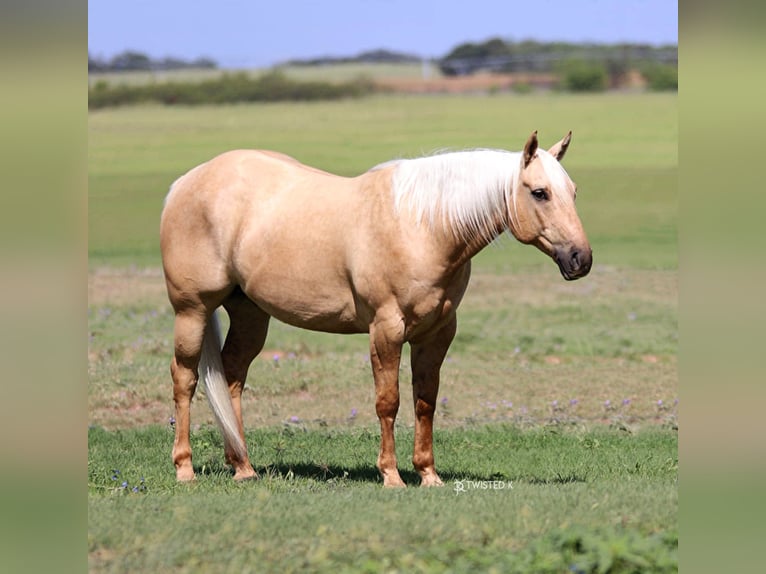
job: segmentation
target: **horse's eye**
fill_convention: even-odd
[[[548,199],[548,197],[546,191],[542,189],[536,189],[531,191],[532,196],[538,201],[544,201]]]

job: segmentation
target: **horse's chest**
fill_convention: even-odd
[[[438,330],[452,319],[465,291],[467,281],[467,277],[465,281],[461,281],[443,288],[433,288],[413,293],[413,297],[403,306],[406,338],[410,340],[425,336]]]

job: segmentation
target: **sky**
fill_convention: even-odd
[[[591,42],[603,43],[636,42],[658,45],[678,43],[677,1],[668,0],[470,0],[466,2],[439,0],[227,0],[212,1],[186,0],[89,0],[88,5],[88,31],[89,51],[92,56],[107,59],[127,49],[142,52],[155,59],[170,56],[188,59],[211,57],[223,68],[268,67],[290,59],[324,56],[352,56],[364,51],[382,48],[428,58],[444,56],[457,45],[466,42],[479,42],[495,37],[516,41],[523,40]]]

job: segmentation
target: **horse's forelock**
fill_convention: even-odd
[[[551,190],[559,197],[573,199],[569,189],[571,181],[566,171],[559,161],[546,151],[540,149],[537,153],[542,165],[549,180]]]

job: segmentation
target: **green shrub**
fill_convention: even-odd
[[[561,87],[567,91],[578,92],[596,92],[605,90],[608,85],[608,74],[604,64],[582,60],[569,60],[564,62],[560,65],[561,83]]]
[[[528,94],[532,92],[534,88],[531,83],[520,81],[522,82],[514,82],[511,88],[514,93],[519,94]]]
[[[521,553],[520,560],[526,563],[522,571],[548,572],[602,572],[625,573],[642,572],[669,573],[678,571],[678,538],[676,533],[670,532],[646,535],[633,530],[612,527],[596,528],[586,528],[579,526],[574,526],[561,530],[554,530],[542,537]]]
[[[168,105],[179,104],[187,105],[216,104],[261,101],[286,101],[330,100],[351,97],[359,97],[374,91],[374,84],[369,80],[362,78],[342,83],[334,83],[318,81],[306,82],[292,80],[278,70],[253,78],[244,73],[225,74],[217,78],[196,82],[174,82],[149,84],[140,86],[110,85],[103,81],[97,82],[89,91],[89,108],[93,109],[151,101]]]
[[[676,66],[665,64],[654,64],[648,64],[642,68],[641,72],[647,80],[649,88],[654,91],[678,91],[678,71]]]

